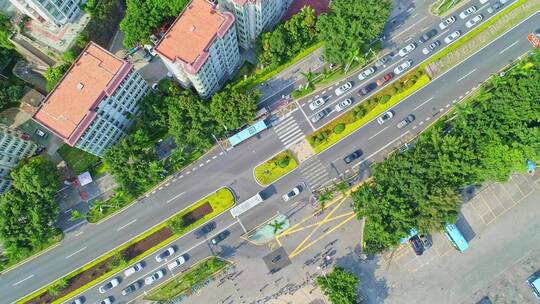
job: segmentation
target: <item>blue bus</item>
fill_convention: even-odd
[[[446,230],[446,235],[447,237],[460,252],[464,252],[469,246],[468,243],[463,236],[456,225],[452,224],[447,224],[445,228]]]

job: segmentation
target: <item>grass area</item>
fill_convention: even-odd
[[[354,109],[342,115],[320,130],[308,136],[308,140],[317,154],[323,151],[364,125],[368,122],[389,109],[431,81],[427,75],[422,74],[412,86],[400,92],[390,95],[386,94],[388,89],[392,89],[392,86],[386,89],[374,97],[371,98],[358,106],[363,108],[365,112],[359,119],[351,119],[351,116],[355,113]],[[315,140],[321,134],[325,134],[321,140]],[[379,99],[386,99],[386,102],[374,102]],[[340,124],[339,132],[336,132]],[[390,96],[388,99],[386,96]]]
[[[272,158],[268,160],[254,168],[254,174],[256,179],[260,184],[265,186],[270,184],[289,172],[294,169],[298,166],[297,162],[289,151],[286,150],[281,152]]]
[[[436,15],[441,15],[443,14],[461,2],[461,0],[440,0],[431,5],[431,12]]]
[[[99,157],[93,155],[77,148],[72,147],[64,143],[57,151],[60,156],[75,173],[76,174],[80,174],[86,171],[91,171],[101,165],[101,161]]]
[[[19,252],[20,256],[10,258],[4,255],[0,255],[0,271],[4,271],[31,257],[34,255],[39,253],[55,245],[60,242],[63,238],[64,234],[60,231],[58,231],[58,234],[39,246],[35,250],[26,252]]]
[[[168,301],[184,293],[191,293],[192,289],[206,280],[210,278],[232,263],[216,257],[211,257],[199,262],[191,267],[186,271],[169,280],[169,282],[165,283],[154,291],[152,291],[144,297],[145,300],[156,301]]]

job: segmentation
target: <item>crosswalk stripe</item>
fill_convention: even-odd
[[[294,144],[295,144],[303,140],[306,137],[303,135],[297,138],[294,138],[293,140],[283,144],[286,146],[284,147],[288,148]]]
[[[291,124],[296,123],[296,122],[292,116],[284,120],[275,126],[274,125],[274,129],[276,130],[276,132],[282,129]]]
[[[310,181],[316,180],[316,178],[320,177],[322,175],[328,175],[328,172],[325,170],[317,170],[319,171],[309,172],[312,173],[308,175],[304,175],[307,180]]]
[[[301,130],[299,129],[294,129],[296,130],[291,130],[291,131],[285,134],[279,136],[280,139],[283,143],[291,138],[295,137],[301,134],[303,134]]]
[[[324,167],[321,163],[317,158],[317,161],[309,163],[304,163],[304,164],[301,169],[302,173],[303,172],[307,171],[317,166],[321,166]]]

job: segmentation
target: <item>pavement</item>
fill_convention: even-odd
[[[292,110],[292,120],[284,121],[288,118],[279,118],[273,127],[226,153],[214,149],[183,171],[165,181],[141,201],[97,225],[83,225],[68,234],[59,245],[15,269],[3,274],[0,278],[0,292],[6,302],[10,302],[85,264],[165,220],[193,202],[222,186],[228,186],[233,189],[239,203],[262,189],[253,179],[252,171],[253,165],[281,151],[288,142],[284,130],[278,131],[280,122],[295,125],[304,135],[310,133],[311,126],[300,110]],[[446,112],[469,91],[509,62],[532,48],[526,39],[526,35],[537,27],[540,22],[540,13],[535,15],[432,82],[393,108],[398,119],[413,112],[417,118],[415,122],[406,128],[399,130],[392,123],[382,127],[372,121],[326,151],[305,161],[299,168],[269,187],[273,195],[263,204],[241,216],[242,224],[248,229],[255,227],[283,205],[280,194],[305,181],[310,187],[330,182],[355,171],[366,169],[371,162],[378,161],[394,147],[403,144],[407,138],[420,132],[436,117]],[[181,248],[193,248],[194,252],[189,252],[192,257],[204,256],[203,246],[198,246],[192,235],[188,234],[180,239]],[[215,220],[219,223],[217,230],[243,228],[225,212]],[[341,160],[343,156],[360,147],[366,156],[346,166]],[[516,37],[523,37],[509,49],[509,42],[515,41]],[[231,240],[238,238],[238,232],[232,230]],[[88,297],[95,297],[90,288]],[[302,195],[309,196],[306,188]],[[307,249],[298,254],[309,253]],[[120,302],[130,299],[118,298]],[[200,183],[201,178],[208,182]],[[297,136],[297,132],[288,137]]]

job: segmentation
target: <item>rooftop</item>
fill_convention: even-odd
[[[86,118],[92,116],[93,109],[105,94],[106,90],[120,70],[129,64],[92,42],[90,42],[53,90],[51,91],[34,117],[36,121],[45,126],[65,140],[70,138]]]

